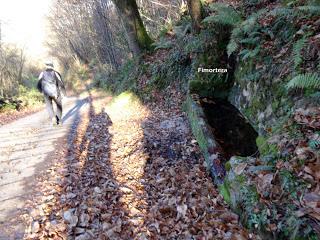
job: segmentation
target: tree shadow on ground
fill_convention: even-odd
[[[202,188],[203,179],[199,180],[197,174],[205,174],[205,169],[200,163],[202,158],[196,145],[191,143],[192,137],[189,131],[186,117],[182,115],[175,116],[168,111],[165,116],[160,116],[159,112],[154,113],[142,123],[144,134],[143,140],[145,152],[149,157],[144,169],[144,187],[147,198],[147,204],[149,207],[145,222],[149,235],[153,239],[191,239],[192,236],[196,236],[201,225],[197,226],[197,217],[199,217],[199,224],[201,224],[200,213],[195,214],[197,209],[197,204],[204,206],[203,202],[192,196],[204,194],[215,195],[214,189]],[[202,214],[207,210],[203,209]]]
[[[229,222],[234,222],[234,215],[228,213],[224,206],[217,204],[218,193],[205,169],[199,148],[193,140],[185,115],[174,108],[162,109],[158,106],[149,106],[152,110],[140,105],[136,107],[129,95],[121,97],[118,103],[108,107],[108,111],[114,123],[110,119],[104,108],[105,104],[96,104],[90,94],[89,99],[89,117],[78,117],[71,129],[66,144],[68,152],[61,155],[61,161],[51,173],[53,179],[43,181],[43,186],[49,189],[40,205],[44,213],[36,220],[40,225],[40,229],[36,236],[40,233],[47,238],[84,239],[187,239],[198,238],[215,239],[215,234],[223,232],[229,228]],[[235,230],[240,230],[232,225]],[[226,217],[217,217],[221,215]]]
[[[238,216],[230,211],[225,205],[204,164],[204,160],[198,145],[193,136],[185,113],[183,113],[175,103],[169,103],[167,108],[164,104],[150,107],[152,110],[149,117],[143,121],[142,125],[143,129],[143,146],[145,154],[149,156],[144,168],[143,183],[148,211],[145,215],[145,225],[150,239],[240,239],[236,236],[249,236],[247,232],[242,228],[238,222]]]

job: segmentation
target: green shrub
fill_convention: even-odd
[[[204,23],[211,24],[217,24],[233,26],[237,25],[241,20],[241,15],[230,6],[220,3],[212,3],[214,4],[210,4],[210,6],[211,10],[215,11],[216,14],[206,17],[203,21]]]
[[[303,58],[301,52],[305,47],[306,43],[306,37],[304,37],[295,42],[295,44],[293,46],[292,57],[294,61],[294,66],[296,70],[303,61]]]
[[[21,85],[19,87],[19,95],[18,99],[22,101],[22,105],[26,107],[29,106],[36,106],[43,103],[44,101],[43,94],[39,92],[36,88],[28,88]]]
[[[277,145],[268,143],[266,138],[262,136],[258,136],[256,140],[256,143],[260,153],[262,156],[269,155],[277,155],[278,151]]]
[[[0,108],[0,112],[5,112],[10,111],[18,109],[17,108],[16,104],[10,103],[6,103],[8,104],[1,105]]]
[[[152,45],[154,48],[154,50],[163,49],[169,49],[173,47],[173,42],[170,40],[165,39],[167,38],[160,38],[160,39],[152,44]]]
[[[289,81],[287,85],[286,84],[287,89],[301,88],[302,89],[319,89],[320,87],[320,77],[315,73],[307,73],[305,74],[301,74],[295,77]]]

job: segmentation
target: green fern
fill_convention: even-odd
[[[244,75],[243,78],[244,79],[248,81],[256,81],[260,79],[261,75],[262,74],[258,71],[257,71],[255,72],[254,72]]]
[[[227,46],[227,52],[229,56],[240,48],[240,43],[254,44],[257,42],[258,38],[261,34],[261,33],[257,31],[258,26],[257,21],[258,18],[263,15],[266,11],[267,10],[261,10],[251,15],[245,20],[240,23],[237,24],[237,25],[232,31],[229,43]]]
[[[199,53],[203,52],[204,48],[204,44],[203,39],[196,37],[192,37],[194,38],[188,38],[188,39],[184,41],[183,46],[184,51],[187,53]]]
[[[292,8],[283,7],[281,8],[275,8],[275,9],[271,11],[271,15],[279,17],[283,16],[286,17],[294,14],[294,9]]]
[[[239,38],[240,40],[242,33],[242,31],[239,25],[238,27],[236,27],[232,30],[230,40],[227,46],[227,53],[229,57],[232,53],[233,53],[239,49]]]
[[[311,94],[310,96],[316,100],[317,102],[320,101],[320,91],[318,91],[316,92]]]
[[[232,53],[233,53],[239,48],[239,44],[233,39],[231,39],[227,46],[227,53],[229,57],[230,57]]]
[[[294,61],[294,67],[296,70],[303,61],[303,58],[301,52],[302,50],[305,46],[307,42],[306,39],[306,37],[304,37],[300,39],[293,45],[292,57]]]
[[[186,23],[188,24],[185,24],[178,26],[173,27],[173,30],[177,37],[178,38],[182,38],[189,32],[187,31],[191,31],[192,27],[191,23]]]
[[[298,7],[299,10],[305,12],[316,15],[319,14],[320,14],[320,6],[316,6],[309,5],[305,6],[302,6]]]
[[[261,37],[251,37],[247,38],[240,40],[240,43],[245,44],[251,45],[255,45],[259,42],[260,38]]]
[[[244,33],[247,34],[251,33],[257,25],[257,21],[260,15],[261,17],[262,13],[263,15],[265,11],[259,11],[256,13],[254,13],[247,18],[246,20],[241,23],[241,28],[242,28]]]
[[[164,39],[166,38],[162,38],[157,42],[153,43],[152,46],[153,46],[155,50],[162,49],[169,49],[173,47],[173,42],[169,40]]]
[[[260,46],[259,46],[254,49],[253,50],[249,49],[244,49],[238,54],[240,55],[242,60],[245,60],[249,58],[252,58],[258,55],[260,51]]]
[[[315,139],[317,140],[310,140],[308,143],[308,145],[311,149],[316,150],[320,149],[320,139]]]
[[[210,5],[210,8],[216,12],[216,14],[206,17],[203,21],[203,23],[209,23],[207,24],[213,23],[217,23],[223,25],[229,25],[234,26],[241,22],[241,18],[240,14],[235,11],[232,7],[230,7],[227,5],[219,3],[214,3]]]
[[[306,89],[319,89],[320,87],[320,79],[318,75],[314,73],[308,73],[306,74],[301,74],[295,77],[291,80],[290,80],[286,86],[288,90],[289,89],[299,88]]]
[[[239,27],[235,27],[232,31],[231,34],[231,38],[233,39],[240,38],[241,35],[242,37],[243,32],[240,26],[237,26]]]

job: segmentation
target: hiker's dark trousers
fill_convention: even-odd
[[[47,109],[49,114],[50,119],[53,119],[53,117],[57,116],[59,120],[60,121],[61,121],[62,113],[62,105],[61,96],[57,97],[52,97],[45,95],[44,94]],[[54,101],[56,105],[56,114],[54,114],[53,103]]]

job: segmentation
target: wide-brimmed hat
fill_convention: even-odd
[[[54,66],[52,61],[47,61],[45,62],[46,68],[52,68],[53,70]]]

